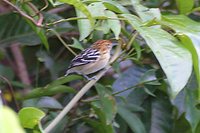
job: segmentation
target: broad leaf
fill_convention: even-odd
[[[25,128],[34,129],[35,126],[40,125],[40,121],[45,115],[46,114],[42,111],[36,108],[32,107],[28,107],[21,109],[18,114],[19,116],[20,121],[23,127]]]
[[[113,32],[115,36],[116,39],[119,39],[119,35],[121,31],[121,24],[119,20],[115,20],[109,19],[107,20],[108,24],[108,25]],[[119,18],[117,16],[114,12],[110,11],[105,11],[106,16],[108,17],[115,18]]]
[[[80,39],[80,41],[84,39],[88,36],[89,36],[89,35],[93,29],[91,25],[89,20],[85,19],[81,19],[79,20],[78,21],[78,26],[80,34],[79,41]],[[85,16],[81,11],[77,10],[76,9],[76,13],[77,17],[85,17]]]
[[[82,40],[89,35],[92,30],[94,26],[95,21],[92,16],[88,9],[87,10],[87,6],[79,0],[58,0],[61,2],[72,5],[77,9],[75,10],[79,10],[77,12],[77,16],[80,17],[85,17],[85,16],[89,19],[87,20],[78,20],[79,29],[80,33],[80,40]],[[86,28],[83,27],[85,26]],[[87,33],[84,33],[85,32]]]
[[[7,107],[2,107],[1,105],[0,110],[0,133],[25,133],[25,132],[21,126],[18,118],[16,113],[9,108]]]
[[[96,84],[95,86],[97,91],[100,98],[100,103],[102,111],[105,113],[106,118],[106,122],[107,124],[111,124],[111,123],[113,120],[115,116],[116,112],[116,107],[114,98],[107,92],[106,93],[106,88],[100,84]]]
[[[44,88],[40,87],[42,88],[36,88],[34,89],[29,93],[25,96],[24,95],[23,99],[27,99],[40,97],[45,96],[50,96],[60,93],[73,93],[77,92],[72,88],[64,85],[60,85],[56,86],[51,86]]]
[[[148,8],[140,4],[140,0],[131,0],[133,8],[137,11],[136,12],[144,23],[144,21],[149,21],[156,18],[159,19],[161,18],[161,14],[159,9],[157,8]]]
[[[63,109],[63,107],[56,99],[49,97],[42,97],[37,103],[36,107],[42,108],[53,109]]]
[[[97,2],[102,2],[106,8],[117,13],[129,13],[129,11],[127,9],[117,2],[112,0],[85,0],[83,1],[88,3]]]
[[[162,24],[167,26],[176,31],[178,36],[184,45],[189,49],[191,53],[193,58],[193,62],[195,70],[195,73],[197,77],[199,86],[200,86],[200,50],[200,44],[199,46],[200,38],[200,25],[199,23],[192,20],[185,16],[181,15],[172,15],[168,16],[164,16],[162,17],[162,21],[158,21]],[[199,97],[200,95],[200,88],[199,90]]]
[[[178,93],[182,90],[187,83],[192,71],[192,58],[188,50],[184,48],[178,40],[165,31],[161,29],[157,28],[142,27],[142,22],[135,16],[127,14],[128,15],[121,15],[126,18],[131,25],[137,30],[144,39],[155,55],[159,62],[162,68],[166,75],[171,88],[170,90],[170,94],[172,98],[175,98]]]
[[[185,14],[191,11],[194,5],[195,0],[185,0],[187,1],[181,0],[176,0],[176,3],[178,8],[180,12],[180,14]]]
[[[32,24],[33,28],[19,15],[17,14],[3,14],[5,15],[0,15],[0,42],[1,46],[0,47],[7,47],[11,45],[11,44],[18,43],[21,45],[32,46],[40,44],[41,42],[40,38],[38,36],[34,30],[33,31],[34,26]],[[56,27],[49,27],[52,28],[58,32],[65,32],[73,28],[69,23],[66,22],[61,24],[56,24]],[[63,18],[55,14],[51,14],[45,13],[44,16],[45,21],[49,23],[53,21],[54,23],[54,21],[62,19]],[[48,37],[53,35],[54,34],[49,34]],[[17,27],[14,26],[18,25],[17,26]]]
[[[134,133],[146,133],[146,131],[143,124],[136,114],[135,114],[131,112],[126,108],[121,105],[118,105],[118,113],[127,123],[131,129]]]
[[[142,120],[143,120],[146,127],[149,132],[150,133],[157,133],[155,132],[164,133],[168,133],[172,132],[173,123],[172,114],[172,109],[173,109],[171,104],[169,100],[169,99],[166,98],[166,95],[161,94],[163,93],[158,92],[156,97],[155,98],[147,97],[149,98],[145,100],[143,104],[143,107],[145,110],[144,114],[142,116]]]
[[[1,47],[5,47],[11,45],[9,44],[20,43],[26,45],[35,45],[40,43],[41,42],[39,38],[38,38],[36,34],[32,29],[26,22],[22,17],[17,14],[6,14],[4,15],[0,15],[0,41]],[[17,26],[17,27],[14,26],[18,25]]]
[[[103,4],[107,7],[106,8],[117,13],[129,13],[129,11],[127,9],[117,2],[112,0],[102,0]]]

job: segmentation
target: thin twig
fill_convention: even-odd
[[[76,56],[77,55],[65,42],[56,31],[52,29],[48,29],[47,32],[50,31],[54,33],[62,43],[72,54]]]
[[[43,27],[43,26],[40,21],[39,23],[37,22],[31,17],[25,13],[13,4],[7,0],[4,0],[2,1],[6,3],[15,9],[18,13],[29,20],[37,26],[39,27]]]
[[[94,80],[89,81],[74,97],[65,107],[58,115],[47,127],[44,131],[45,133],[49,133],[61,120],[75,105],[81,98],[95,83],[106,73],[109,68],[111,68],[110,64],[112,64],[120,54],[121,50],[121,46],[119,44],[118,46],[115,53],[112,57],[109,64],[106,67],[106,68],[101,71],[96,75],[96,79]]]
[[[41,9],[40,9],[39,13],[40,12],[44,10],[47,8],[48,8],[49,4],[47,0],[42,0],[45,2],[45,6]]]
[[[40,25],[42,25],[43,21],[44,18],[42,14],[35,6],[36,5],[34,5],[30,2],[27,3],[27,4],[35,13],[36,14],[31,17],[35,17],[37,14],[39,19],[37,20],[37,24]]]
[[[64,22],[77,20],[84,19],[89,19],[86,17],[70,17],[72,18],[65,19],[61,19],[57,21],[49,23],[46,24],[46,26],[54,25],[60,23]],[[105,20],[109,19],[114,20],[127,20],[124,18],[116,18],[110,17],[100,16],[96,16],[98,17],[93,17],[94,19]]]

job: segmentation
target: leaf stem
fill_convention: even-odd
[[[84,19],[89,19],[86,17],[70,17],[72,18],[65,19],[61,19],[57,21],[51,23],[47,23],[46,26],[54,25],[60,23],[64,22],[77,20]],[[102,16],[96,16],[98,17],[94,17],[94,19],[107,20],[107,19],[118,20],[127,20],[123,18],[117,18]]]
[[[47,32],[50,31],[54,33],[62,43],[72,54],[76,56],[77,55],[65,42],[56,31],[52,29],[48,29]]]

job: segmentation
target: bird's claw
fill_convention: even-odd
[[[97,80],[97,77],[96,76],[90,77],[86,76],[88,75],[82,75],[88,80]]]

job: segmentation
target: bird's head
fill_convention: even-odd
[[[95,42],[92,46],[92,48],[98,49],[103,52],[110,52],[112,48],[113,44],[110,40],[99,40]]]

